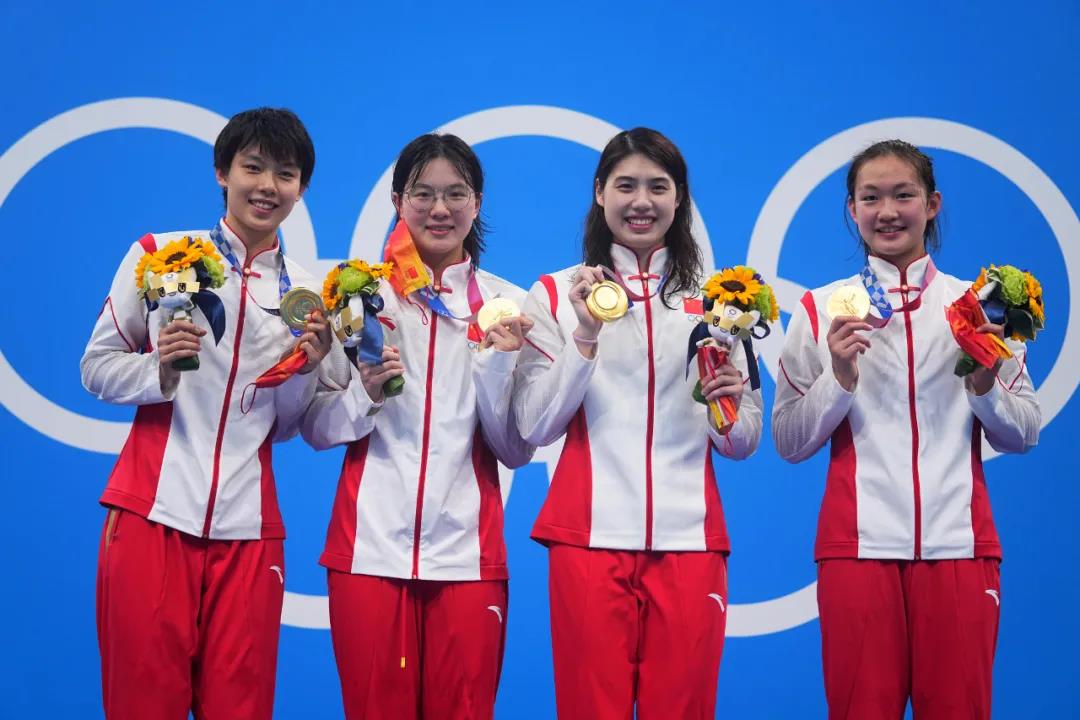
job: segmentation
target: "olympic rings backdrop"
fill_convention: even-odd
[[[376,257],[392,217],[388,173],[399,148],[419,133],[442,128],[474,144],[488,174],[482,212],[493,228],[483,266],[527,288],[539,275],[575,262],[598,150],[619,129],[646,124],[671,136],[688,159],[698,235],[711,265],[752,264],[778,287],[785,322],[803,290],[855,271],[862,259],[843,222],[843,164],[855,151],[877,139],[901,136],[933,154],[945,208],[941,269],[968,278],[989,262],[1018,264],[1043,281],[1049,323],[1028,356],[1045,418],[1040,444],[1029,455],[994,457],[986,469],[995,516],[1005,549],[995,681],[995,718],[1077,717],[1075,646],[1080,642],[1073,546],[1080,493],[1073,442],[1080,418],[1080,326],[1070,300],[1080,281],[1080,103],[1078,99],[1080,8],[1075,2],[954,4],[770,3],[758,10],[746,4],[578,3],[556,0],[532,6],[408,2],[309,10],[301,4],[9,3],[0,6],[3,112],[0,116],[0,285],[5,329],[0,341],[0,430],[6,502],[0,588],[4,649],[0,663],[0,718],[101,717],[94,611],[96,555],[104,512],[96,503],[133,413],[97,402],[79,386],[78,362],[116,266],[130,243],[145,232],[209,226],[222,210],[209,144],[230,114],[258,105],[289,106],[301,116],[315,140],[318,160],[311,187],[282,230],[291,255],[318,276],[342,257]],[[729,630],[718,690],[718,718],[824,717],[812,546],[825,472],[825,453],[794,467],[777,459],[767,432],[757,455],[745,463],[716,463],[731,536]],[[278,489],[289,533],[276,717],[340,718],[340,695],[328,632],[324,572],[317,564],[343,452],[315,453],[298,440],[275,449]],[[559,449],[549,447],[524,469],[503,473],[511,573],[508,642],[497,709],[501,718],[554,718],[545,550],[527,539]],[[776,332],[760,348],[767,405],[783,333]]]

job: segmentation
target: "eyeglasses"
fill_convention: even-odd
[[[466,207],[473,195],[473,191],[466,186],[461,185],[455,186],[438,191],[428,186],[416,185],[404,193],[409,205],[417,211],[426,212],[433,208],[440,195],[446,207],[452,211],[457,211]]]

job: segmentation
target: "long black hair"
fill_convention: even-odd
[[[392,192],[401,198],[408,185],[412,184],[430,162],[437,158],[445,158],[462,177],[475,194],[478,204],[482,196],[484,179],[481,165],[478,158],[469,145],[455,135],[449,134],[430,133],[415,138],[402,149],[395,163],[392,180]],[[488,229],[478,213],[463,243],[464,250],[468,253],[473,267],[479,267],[480,256],[485,247],[484,237]]]
[[[914,145],[899,139],[892,139],[874,143],[853,157],[846,178],[847,196],[845,200],[844,220],[850,232],[857,238],[865,255],[870,255],[870,248],[855,229],[851,228],[849,205],[854,199],[856,182],[859,171],[868,161],[887,156],[893,156],[908,163],[914,170],[927,195],[927,200],[936,190],[936,183],[933,166],[933,160]],[[938,221],[941,216],[940,210],[938,215],[928,220],[924,232],[924,243],[927,253],[936,252],[941,246],[941,231]]]
[[[672,224],[665,236],[665,244],[669,250],[669,262],[667,280],[662,291],[662,302],[670,308],[668,301],[676,295],[698,293],[703,275],[702,254],[691,232],[691,206],[687,167],[681,152],[667,137],[653,129],[639,127],[621,132],[611,139],[602,152],[594,176],[592,205],[586,217],[582,247],[584,264],[611,266],[611,246],[614,240],[613,234],[606,221],[603,208],[596,200],[595,186],[603,188],[614,167],[625,158],[635,154],[641,155],[663,168],[673,179],[679,202],[675,209]]]

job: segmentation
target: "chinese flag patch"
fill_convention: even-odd
[[[686,298],[684,301],[684,312],[688,314],[702,315],[704,314],[703,303],[702,299],[698,298]]]

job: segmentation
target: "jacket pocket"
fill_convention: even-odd
[[[111,545],[115,538],[118,530],[119,518],[121,511],[116,508],[109,508],[106,519],[104,533],[104,551],[107,555]]]

